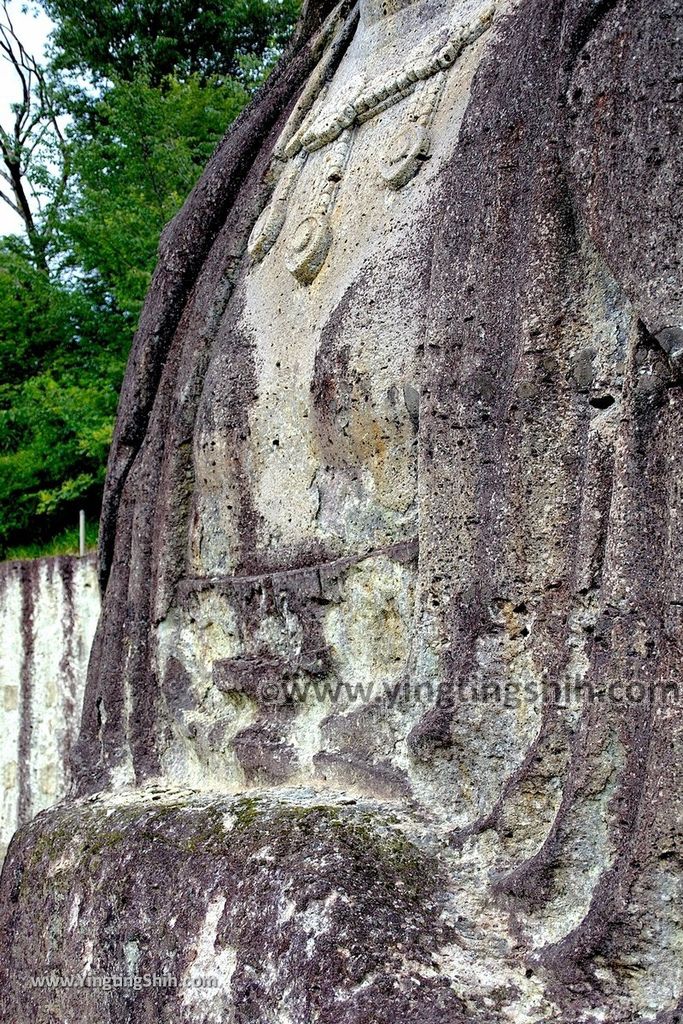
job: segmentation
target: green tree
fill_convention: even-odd
[[[173,78],[165,81],[162,89],[153,87],[145,77],[113,85],[96,105],[96,115],[78,120],[71,131],[72,189],[62,226],[62,246],[78,271],[98,280],[110,295],[117,308],[133,322],[137,319],[154,266],[160,231],[178,209],[196,181],[221,136],[246,103],[250,93],[234,79],[213,79],[202,83],[196,75],[183,82]]]
[[[125,357],[125,332],[115,316],[102,316],[92,293],[58,284],[35,265],[29,248],[9,239],[0,244],[0,550],[20,540],[44,541],[73,521],[78,507],[84,507],[96,515]]]
[[[281,47],[291,31],[298,9],[297,0],[206,0],[201,4],[187,0],[43,0],[45,9],[58,25],[54,36],[55,65],[59,68],[93,80],[132,81],[142,72],[146,74],[151,85],[158,86],[169,76],[176,75],[183,79],[195,75],[205,80],[217,75],[239,77],[241,57],[252,55],[260,60],[273,48]]]

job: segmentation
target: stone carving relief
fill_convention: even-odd
[[[328,107],[325,88],[301,126],[292,135],[286,127],[274,157],[280,163],[280,175],[271,201],[257,220],[248,242],[248,252],[255,261],[263,260],[274,244],[287,221],[290,201],[299,177],[309,155],[323,148],[330,147],[319,173],[321,182],[312,208],[297,221],[288,241],[286,267],[301,284],[311,284],[325,262],[332,240],[330,220],[338,184],[342,177],[352,149],[355,129],[395,104],[405,104],[404,126],[390,141],[379,166],[379,174],[387,187],[396,190],[403,188],[419,171],[431,148],[430,130],[444,89],[446,76],[464,51],[491,27],[496,4],[486,3],[472,20],[432,34],[409,56],[404,71],[380,76],[369,83],[362,74],[346,90],[342,100]],[[296,110],[290,120],[296,123]],[[412,97],[412,106],[406,103]]]
[[[104,604],[92,657],[76,769],[77,795],[18,832],[3,872],[0,932],[11,952],[0,964],[12,1024],[138,1024],[174,1018],[185,1024],[514,1024],[680,1023],[683,1006],[681,941],[683,715],[662,685],[682,679],[683,521],[680,360],[681,287],[680,0],[498,0],[495,7],[472,0],[359,0],[309,23],[254,105],[226,139],[180,217],[168,232],[130,365],[109,470],[101,549]],[[44,992],[27,1008],[21,973],[57,963],[77,974],[87,962],[116,975],[138,960],[152,971],[225,970],[225,987],[202,1003],[117,996],[90,1014],[78,992]]]

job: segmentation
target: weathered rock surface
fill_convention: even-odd
[[[88,658],[99,612],[100,598],[94,557],[64,557],[0,563],[0,776],[2,780],[0,822],[0,862],[15,830],[38,812],[59,801],[68,791],[71,779],[71,752],[79,731]]]
[[[8,1019],[29,1018],[35,1022],[94,1018],[101,1022],[136,1020],[216,1021],[317,1020],[331,1023],[368,1020],[389,1024],[399,1015],[415,1021],[445,1022],[486,1019],[475,995],[463,1002],[453,990],[443,959],[472,962],[472,943],[488,949],[488,936],[476,933],[449,892],[442,852],[433,841],[427,819],[416,823],[396,807],[346,799],[304,791],[216,798],[158,789],[112,803],[98,797],[47,813],[27,831],[20,863],[10,860],[5,871],[6,907],[20,903],[14,951],[3,968],[27,986],[7,1007]],[[106,1001],[100,991],[30,989],[29,977],[74,970],[101,976],[171,976],[179,989],[143,987]],[[216,978],[218,986],[192,988],[191,978]]]
[[[681,324],[681,51],[683,7],[679,0],[546,0],[370,3],[340,7],[320,31],[321,7],[309,6],[290,54],[217,152],[201,182],[166,235],[127,375],[108,476],[100,560],[105,602],[94,646],[75,768],[80,799],[44,814],[15,837],[2,880],[2,930],[12,948],[3,996],[11,1021],[223,1021],[304,1024],[314,1021],[560,1022],[680,1021],[683,1008],[681,782],[682,745]],[[17,970],[135,974],[138,963],[173,973],[219,971],[231,984],[202,1003],[187,1003],[187,992],[75,996],[62,990],[24,1010],[27,990]]]

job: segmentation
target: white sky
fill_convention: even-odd
[[[43,11],[23,0],[9,0],[8,7],[15,30],[27,51],[40,60],[44,55],[48,35],[53,25]],[[7,124],[11,103],[19,97],[19,91],[15,75],[7,62],[0,58],[0,123]],[[21,231],[21,221],[4,201],[0,200],[0,235]]]

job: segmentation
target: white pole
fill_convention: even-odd
[[[85,555],[86,547],[86,528],[85,511],[80,509],[79,514],[79,553],[81,558]]]

